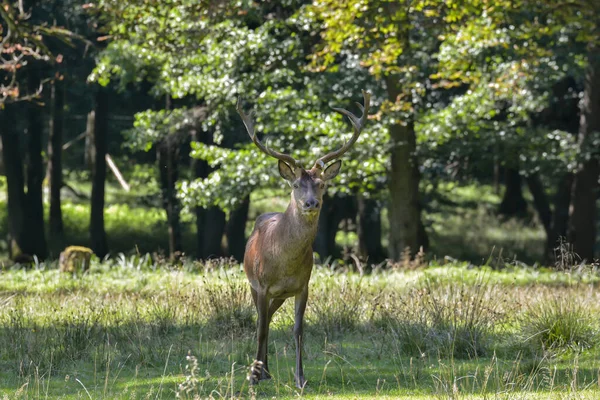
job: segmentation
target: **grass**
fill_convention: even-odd
[[[293,301],[288,301],[274,318],[270,339],[270,363],[273,379],[250,389],[245,378],[255,353],[255,313],[241,266],[218,260],[208,265],[189,261],[178,267],[156,262],[146,256],[122,256],[103,262],[94,259],[90,272],[76,279],[59,273],[54,263],[40,264],[32,270],[13,269],[2,272],[0,291],[0,398],[118,399],[178,398],[290,398],[300,396],[311,398],[420,398],[424,399],[527,398],[599,398],[600,350],[597,332],[600,313],[599,275],[593,268],[559,271],[514,266],[500,271],[461,264],[433,265],[418,270],[386,270],[363,276],[345,271],[316,266],[311,282],[311,293],[306,316],[305,373],[310,384],[302,393],[294,388]],[[546,335],[558,320],[563,325]]]

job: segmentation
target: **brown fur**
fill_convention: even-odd
[[[269,378],[267,355],[268,327],[272,316],[288,297],[295,297],[296,309],[296,320],[294,330],[296,345],[296,386],[303,387],[305,383],[301,358],[303,317],[308,297],[308,286],[313,266],[313,254],[312,245],[316,236],[320,211],[325,190],[325,181],[336,176],[341,165],[339,161],[323,172],[318,167],[307,171],[301,168],[293,169],[281,161],[279,167],[281,175],[293,186],[290,202],[285,212],[263,214],[257,218],[254,229],[247,243],[244,258],[244,269],[251,286],[251,290],[258,313],[258,353],[256,359],[263,367],[259,369],[251,369],[251,383],[256,383],[260,380]],[[315,200],[319,206],[314,208]]]

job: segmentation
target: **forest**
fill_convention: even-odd
[[[293,188],[281,177],[276,160],[257,147],[239,110],[252,117],[257,137],[269,149],[289,155],[304,169],[348,142],[356,128],[341,108],[359,117],[368,94],[371,102],[360,137],[341,158],[342,166],[323,197],[314,244],[315,268],[307,314],[307,393],[293,389],[292,305],[274,319],[273,356],[282,366],[272,385],[261,383],[258,397],[331,396],[437,398],[485,398],[490,395],[597,398],[599,385],[600,313],[598,294],[600,243],[600,2],[593,0],[283,0],[279,1],[219,0],[3,0],[0,6],[0,264],[0,370],[11,371],[0,379],[0,394],[16,398],[188,398],[257,396],[244,378],[254,350],[255,311],[241,267],[248,238],[259,214],[285,211]],[[62,258],[69,248],[88,252],[86,272],[65,278]]]
[[[352,129],[332,107],[352,108],[364,89],[373,94],[371,116],[357,143],[347,155],[341,175],[327,193],[314,247],[321,260],[348,258],[352,252],[367,266],[414,257],[419,252],[438,258],[448,256],[480,263],[491,255],[492,247],[505,250],[501,256],[549,266],[559,243],[568,243],[581,258],[592,262],[597,251],[598,147],[598,28],[595,2],[574,1],[551,7],[541,2],[351,2],[342,6],[334,2],[188,2],[102,1],[98,3],[43,1],[27,4],[6,2],[3,18],[4,40],[2,118],[2,171],[5,176],[4,252],[14,259],[22,255],[54,259],[66,244],[88,245],[100,259],[109,253],[161,251],[170,258],[180,255],[200,259],[227,256],[240,260],[256,209],[283,207],[287,185],[278,176],[274,162],[255,148],[234,108],[238,97],[256,113],[257,130],[272,148],[290,154],[306,166],[321,155],[340,147]],[[461,225],[457,232],[490,222],[470,213],[457,214],[458,207],[482,208],[478,193],[470,204],[457,204],[452,196],[458,187],[493,193],[500,201],[482,212],[497,224],[516,219],[536,233],[527,247],[512,248],[509,229],[506,242],[489,240],[487,249],[468,251],[471,243],[448,236],[444,219],[452,213]],[[164,214],[137,236],[128,226],[130,240],[113,240],[104,220],[127,203],[127,214],[150,209]],[[62,210],[66,204],[85,204],[90,215],[69,225]]]

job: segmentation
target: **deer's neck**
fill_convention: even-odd
[[[300,250],[307,247],[311,247],[316,236],[318,224],[319,212],[312,215],[303,214],[298,208],[293,200],[292,200],[283,214],[280,226],[284,229],[278,233],[282,235],[281,238],[287,241],[296,248]]]

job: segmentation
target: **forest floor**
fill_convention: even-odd
[[[595,399],[600,398],[600,275],[594,267],[564,265],[561,271],[515,265],[498,270],[464,263],[434,264],[409,270],[390,269],[363,276],[355,272],[319,266],[314,270],[306,318],[304,363],[308,386],[301,392],[294,387],[293,301],[288,301],[274,318],[269,344],[272,379],[250,389],[245,378],[255,353],[255,312],[241,267],[220,260],[207,264],[188,262],[176,267],[141,255],[121,256],[102,262],[95,260],[89,273],[74,277],[59,273],[55,263],[37,265],[33,270],[9,269],[0,274],[0,399],[134,399],[201,398],[310,398]]]

